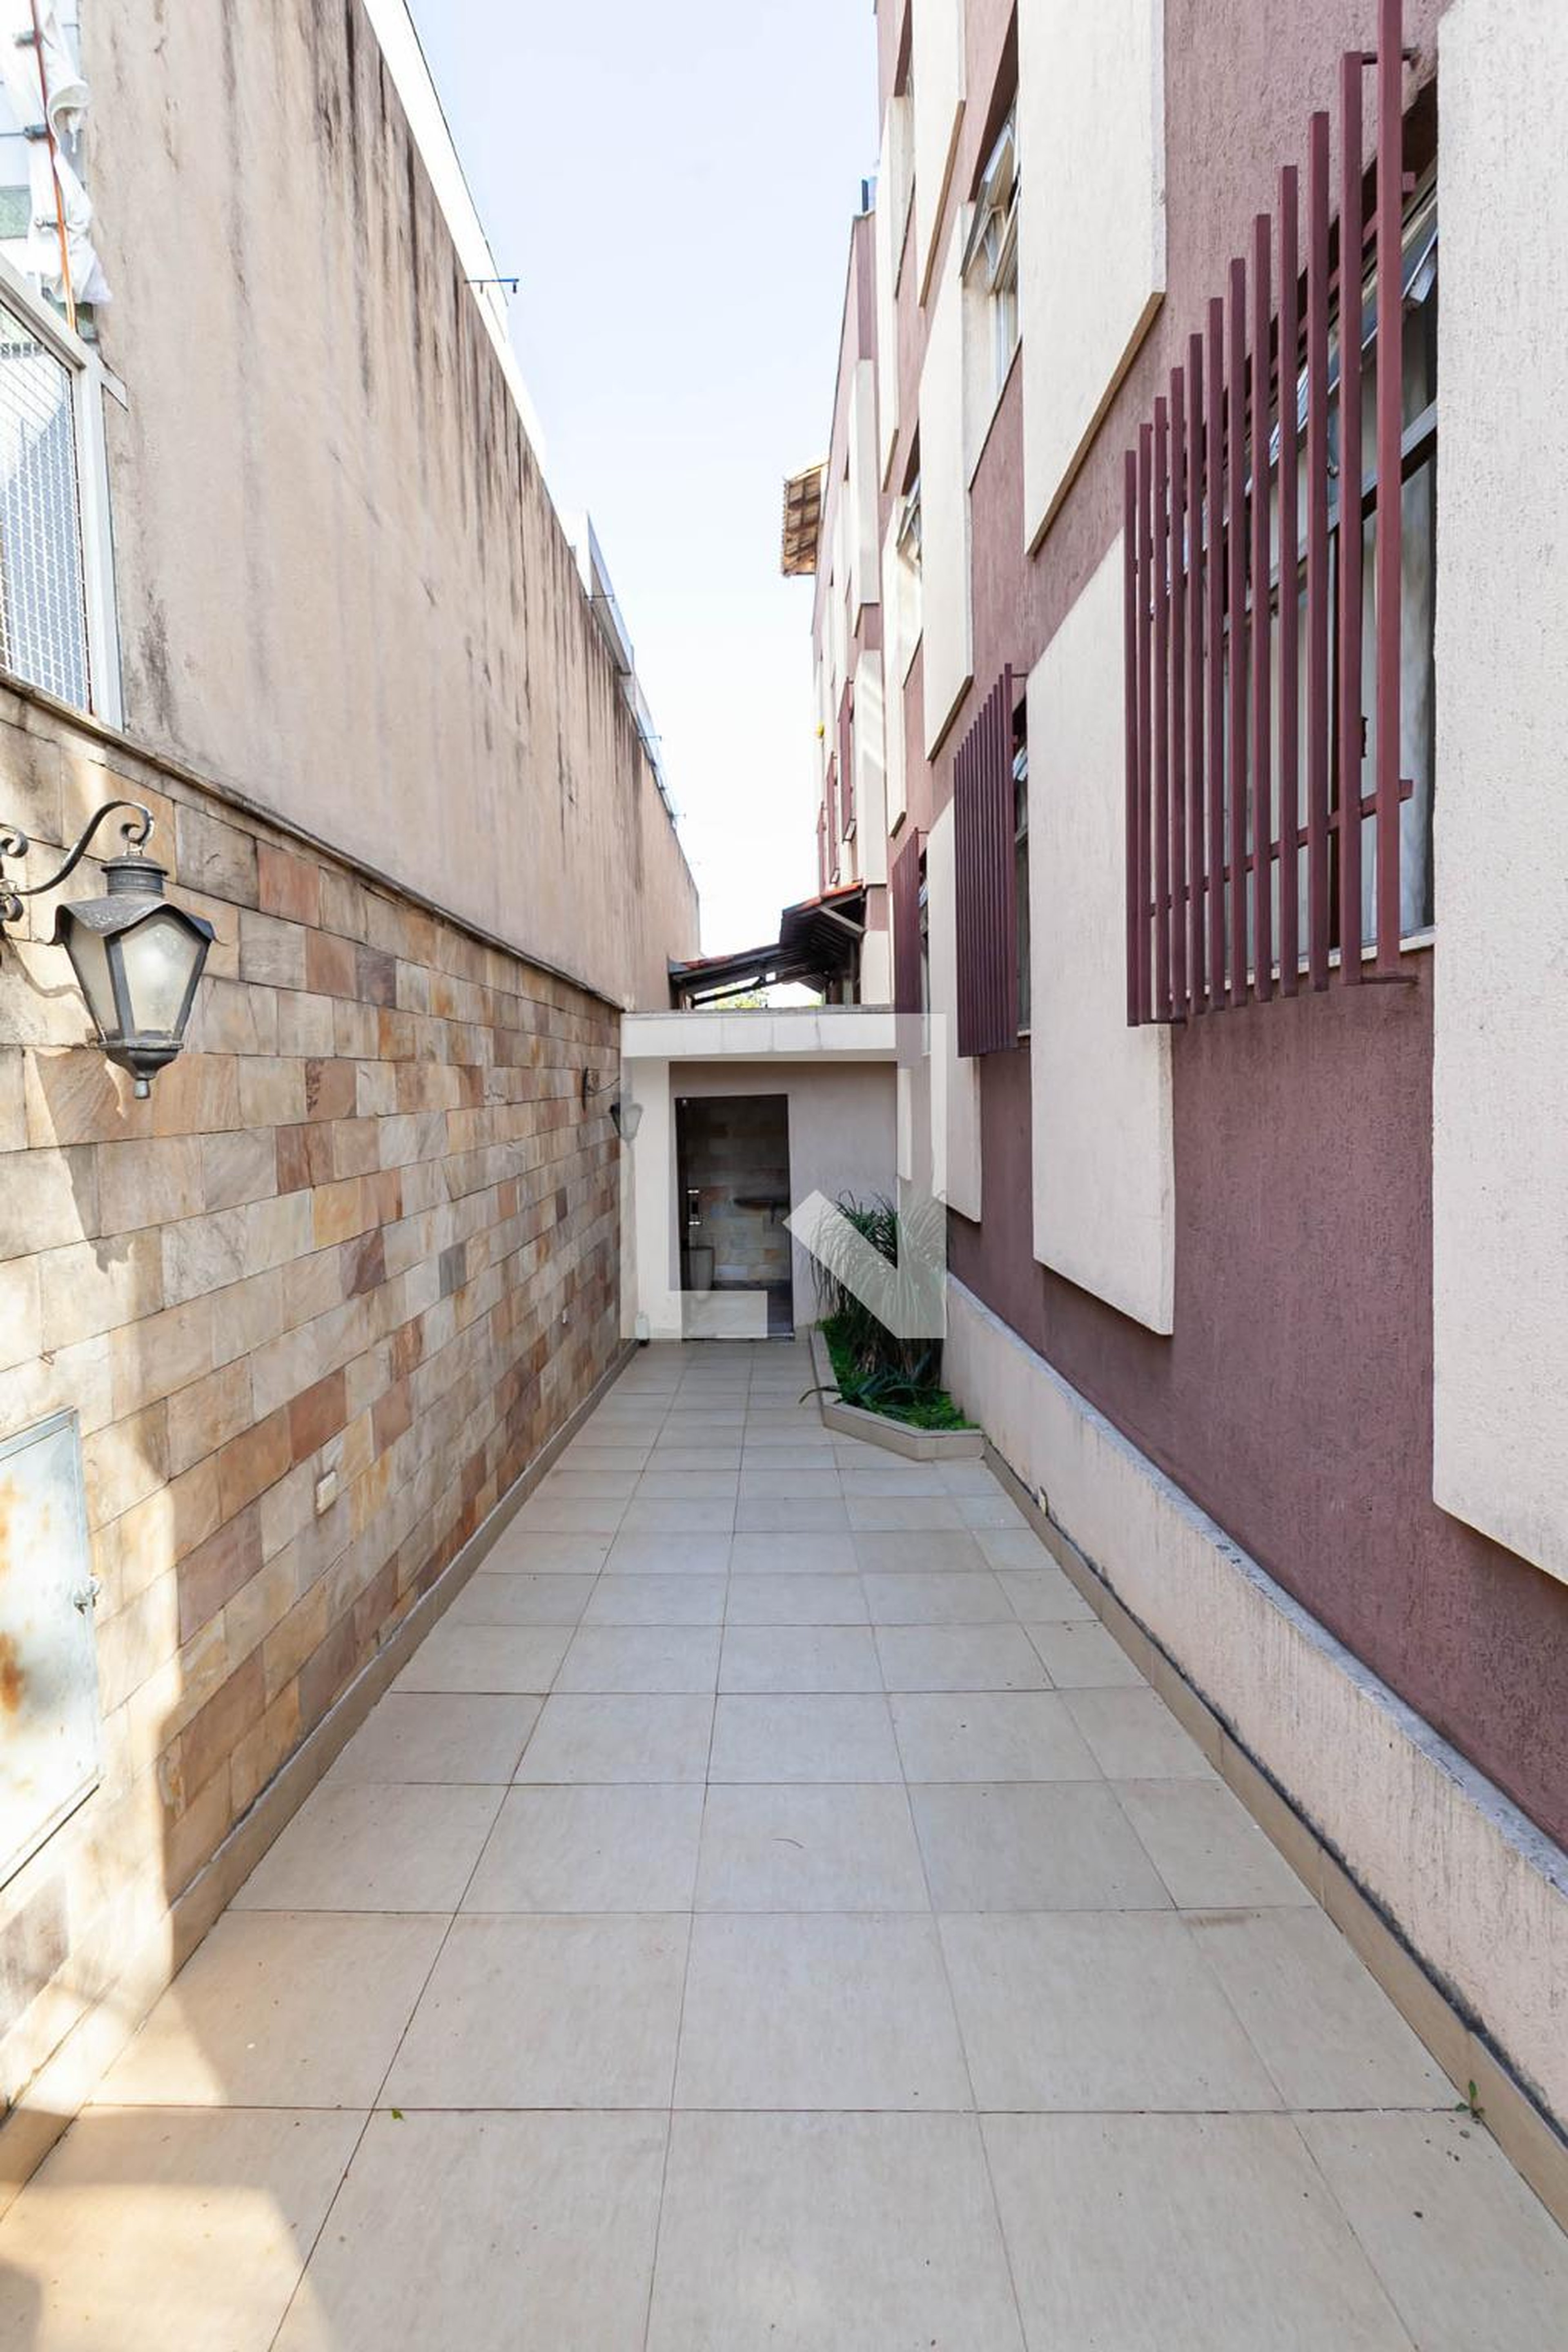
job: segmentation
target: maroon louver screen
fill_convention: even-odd
[[[1367,240],[1363,205],[1363,76],[1374,66],[1378,161],[1373,223],[1377,293],[1402,286],[1404,61],[1401,0],[1376,0],[1377,47],[1341,58],[1338,247],[1331,237],[1331,117],[1321,110],[1309,122],[1304,223],[1296,164],[1279,171],[1277,216],[1256,216],[1249,257],[1231,260],[1226,299],[1216,297],[1124,462],[1127,1021],[1164,1023],[1329,984],[1335,947],[1342,985],[1397,977],[1401,931],[1401,805],[1413,788],[1400,774],[1402,475],[1423,458],[1425,444],[1402,445],[1401,337],[1376,336],[1374,488],[1363,490],[1363,334],[1342,331],[1339,386],[1330,381],[1331,283],[1344,319],[1354,321]],[[1352,499],[1352,546],[1371,520],[1375,531],[1373,676],[1363,681],[1363,563],[1339,561],[1342,502]],[[1285,626],[1274,625],[1270,608],[1276,566],[1288,583]],[[1370,793],[1363,774],[1368,702],[1377,717]],[[1371,860],[1368,921],[1363,925],[1363,858]],[[1269,477],[1277,467],[1278,525],[1270,514]],[[1375,940],[1375,960],[1363,971],[1363,937]],[[1301,610],[1288,588],[1305,573]]]
[[[894,1010],[899,1013],[920,1013],[921,1007],[920,919],[921,853],[923,836],[911,828],[889,871],[889,908],[894,967]]]
[[[957,752],[954,772],[954,831],[957,991],[957,1052],[963,1057],[1009,1050],[1017,1044],[1018,1011],[1012,670],[1008,668],[999,677]]]

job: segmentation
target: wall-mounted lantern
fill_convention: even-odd
[[[181,1050],[196,989],[214,934],[211,924],[163,898],[166,870],[143,853],[154,820],[143,804],[111,800],[96,812],[60,868],[43,882],[20,889],[5,877],[3,860],[27,855],[28,838],[16,828],[0,828],[0,926],[21,919],[24,899],[57,887],[79,864],[100,822],[117,809],[133,811],[133,819],[121,827],[126,851],[105,863],[106,897],[67,904],[58,909],[52,944],[65,946],[108,1059],[132,1073],[135,1096],[146,1097],[153,1079]]]
[[[608,1106],[608,1114],[621,1139],[629,1144],[635,1138],[641,1121],[642,1107],[625,1098],[624,1080],[616,1073],[598,1074],[584,1068],[582,1079],[581,1097],[584,1109],[593,1098],[614,1092]]]

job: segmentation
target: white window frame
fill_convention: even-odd
[[[988,158],[976,196],[962,271],[966,286],[984,299],[992,327],[992,393],[1000,395],[1018,346],[1021,331],[1018,290],[1018,219],[1021,179],[1018,159],[1016,105],[1007,118]]]
[[[109,466],[103,407],[105,394],[127,406],[125,388],[96,352],[40,295],[36,288],[0,254],[0,296],[71,373],[79,520],[90,715],[116,729],[122,727],[124,714],[116,596]]]

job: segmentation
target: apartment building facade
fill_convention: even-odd
[[[668,961],[696,950],[696,896],[648,747],[628,653],[611,641],[552,505],[486,245],[402,0],[169,11],[85,0],[60,37],[96,97],[83,126],[74,98],[50,128],[95,208],[89,233],[110,299],[67,310],[69,285],[23,277],[26,239],[0,255],[0,817],[7,886],[31,892],[52,878],[102,803],[140,804],[173,901],[214,934],[182,1051],[142,1097],[100,1049],[53,928],[57,907],[100,888],[113,819],[70,877],[7,909],[0,954],[0,2198],[26,2176],[618,1360],[622,1140],[612,1118],[623,1010],[668,1003]],[[5,169],[42,149],[24,80]],[[22,185],[10,226],[37,219]]]
[[[1568,1002],[1563,988],[1568,795],[1553,719],[1566,677],[1568,473],[1553,451],[1568,380],[1554,320],[1568,289],[1568,203],[1537,160],[1568,89],[1568,22],[1550,0],[879,0],[880,173],[853,227],[831,452],[822,478],[815,629],[823,877],[866,883],[865,1000],[930,1013],[949,1213],[949,1382],[1060,1531],[1227,1728],[1267,1803],[1279,1794],[1547,2112],[1568,2116],[1563,2017],[1568,1756]],[[1341,484],[1360,476],[1361,562],[1341,561]],[[1355,255],[1361,332],[1342,338],[1344,255]],[[1390,345],[1384,290],[1398,279],[1401,336]]]

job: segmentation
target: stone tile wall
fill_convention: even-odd
[[[619,1148],[608,1116],[582,1105],[581,1072],[615,1065],[619,1015],[609,1004],[455,926],[47,705],[0,694],[0,815],[34,835],[31,874],[47,873],[97,802],[121,793],[150,803],[173,893],[217,929],[185,1052],[141,1104],[96,1049],[46,899],[0,948],[0,1438],[68,1404],[79,1410],[98,1606],[103,1748],[100,1787],[0,1893],[0,2116],[273,1776],[614,1359],[617,1328]],[[66,885],[66,896],[94,894],[91,864]]]

